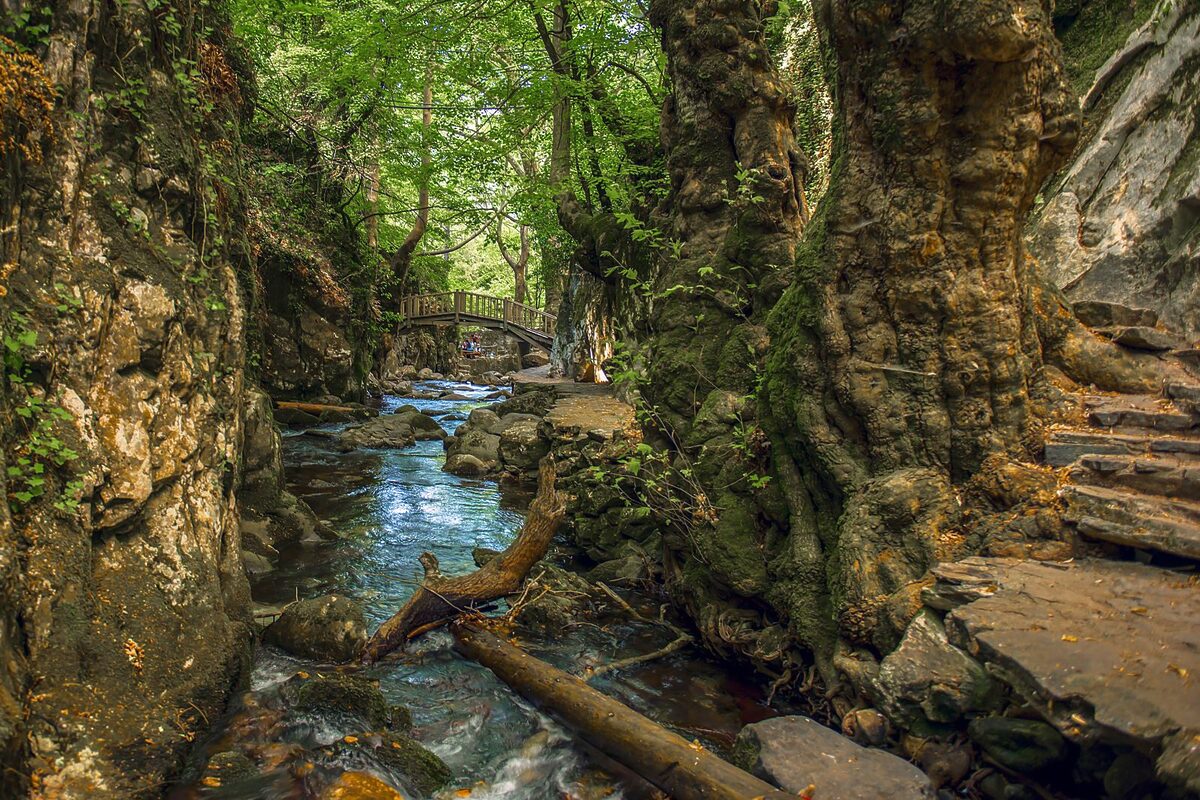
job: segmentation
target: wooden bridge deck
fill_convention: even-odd
[[[555,334],[556,316],[512,300],[471,292],[457,291],[409,296],[402,299],[400,309],[405,326],[422,325],[449,325],[468,324],[507,332],[530,344],[549,350]]]

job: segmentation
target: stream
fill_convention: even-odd
[[[319,438],[287,430],[283,443],[289,489],[310,504],[317,515],[343,538],[320,546],[297,546],[282,553],[276,569],[251,581],[255,602],[278,606],[297,598],[339,593],[361,602],[371,631],[404,603],[419,577],[418,555],[427,550],[435,554],[448,575],[476,569],[471,552],[477,547],[504,549],[518,531],[529,496],[504,490],[494,482],[458,477],[442,471],[444,456],[441,441],[424,441],[406,449],[334,452]],[[416,640],[403,655],[358,673],[378,682],[389,704],[407,707],[414,723],[411,735],[444,760],[454,776],[434,797],[596,800],[640,796],[637,790],[621,783],[561,727],[517,696],[486,669],[455,654],[447,631],[435,631]],[[250,686],[199,749],[201,762],[214,752],[244,753],[255,766],[252,774],[216,786],[198,781],[172,791],[171,798],[291,799],[374,796],[330,793],[332,784],[343,771],[364,771],[398,789],[405,798],[423,797],[399,774],[360,752],[328,747],[363,733],[361,720],[323,709],[301,711],[288,704],[287,684],[298,673],[335,672],[336,668],[298,659],[269,646],[257,647]],[[707,659],[701,650],[687,647],[676,655],[599,677],[592,684],[687,737],[724,754],[743,725],[772,715],[754,685]],[[540,637],[518,629],[519,641],[533,654],[569,671],[658,649],[674,637],[668,629],[623,617],[606,617]],[[389,396],[376,400],[381,415],[411,403],[452,433],[494,388],[448,382],[421,382],[417,391],[455,392],[467,400],[419,400]],[[630,596],[632,603],[656,615],[656,600]]]

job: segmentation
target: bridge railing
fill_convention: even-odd
[[[517,303],[511,300],[472,292],[456,291],[408,296],[401,301],[401,312],[406,319],[413,320],[436,318],[443,320],[451,318],[457,322],[469,317],[489,319],[520,327],[552,338],[555,332],[556,316],[524,304]]]

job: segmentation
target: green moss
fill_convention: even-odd
[[[331,710],[360,717],[372,728],[384,727],[391,718],[391,713],[380,690],[373,682],[366,679],[347,675],[332,675],[305,680],[296,691],[295,708],[300,711],[327,712]]]
[[[1082,96],[1089,88],[1097,71],[1126,40],[1131,32],[1147,20],[1156,4],[1154,0],[1092,0],[1081,5],[1078,15],[1063,22],[1057,32],[1063,48],[1064,63],[1069,81],[1077,96]]]

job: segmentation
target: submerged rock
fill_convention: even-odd
[[[378,686],[373,681],[353,675],[332,674],[321,676],[304,677],[299,675],[288,682],[294,693],[293,709],[301,713],[322,714],[333,713],[358,717],[368,728],[375,729],[387,726],[392,718],[391,710]]]
[[[375,764],[410,790],[421,795],[430,795],[446,784],[452,777],[451,771],[441,759],[410,737],[391,733],[382,735],[367,733],[356,736],[348,736],[327,749],[327,753],[340,763],[362,763]]]
[[[411,405],[404,405],[397,409],[392,416],[397,419],[412,427],[416,440],[444,440],[447,436],[446,432],[434,418],[422,412]]]
[[[863,747],[807,717],[788,716],[773,718],[744,727],[737,737],[733,757],[733,763],[789,792],[800,793],[810,786],[817,786],[818,796],[842,800],[932,800],[934,792],[928,777],[912,764],[885,751]]]
[[[277,646],[295,655],[326,662],[339,663],[351,661],[360,655],[367,641],[366,627],[362,608],[359,604],[345,597],[331,595],[296,602],[287,607],[278,619],[263,632],[263,642]]]
[[[358,448],[385,449],[396,449],[408,447],[415,443],[417,438],[415,429],[404,417],[393,415],[379,417],[361,425],[349,427],[334,437],[333,442],[339,449],[347,451]]]
[[[352,771],[343,773],[320,795],[321,800],[404,800],[403,795],[377,778],[365,772]]]

